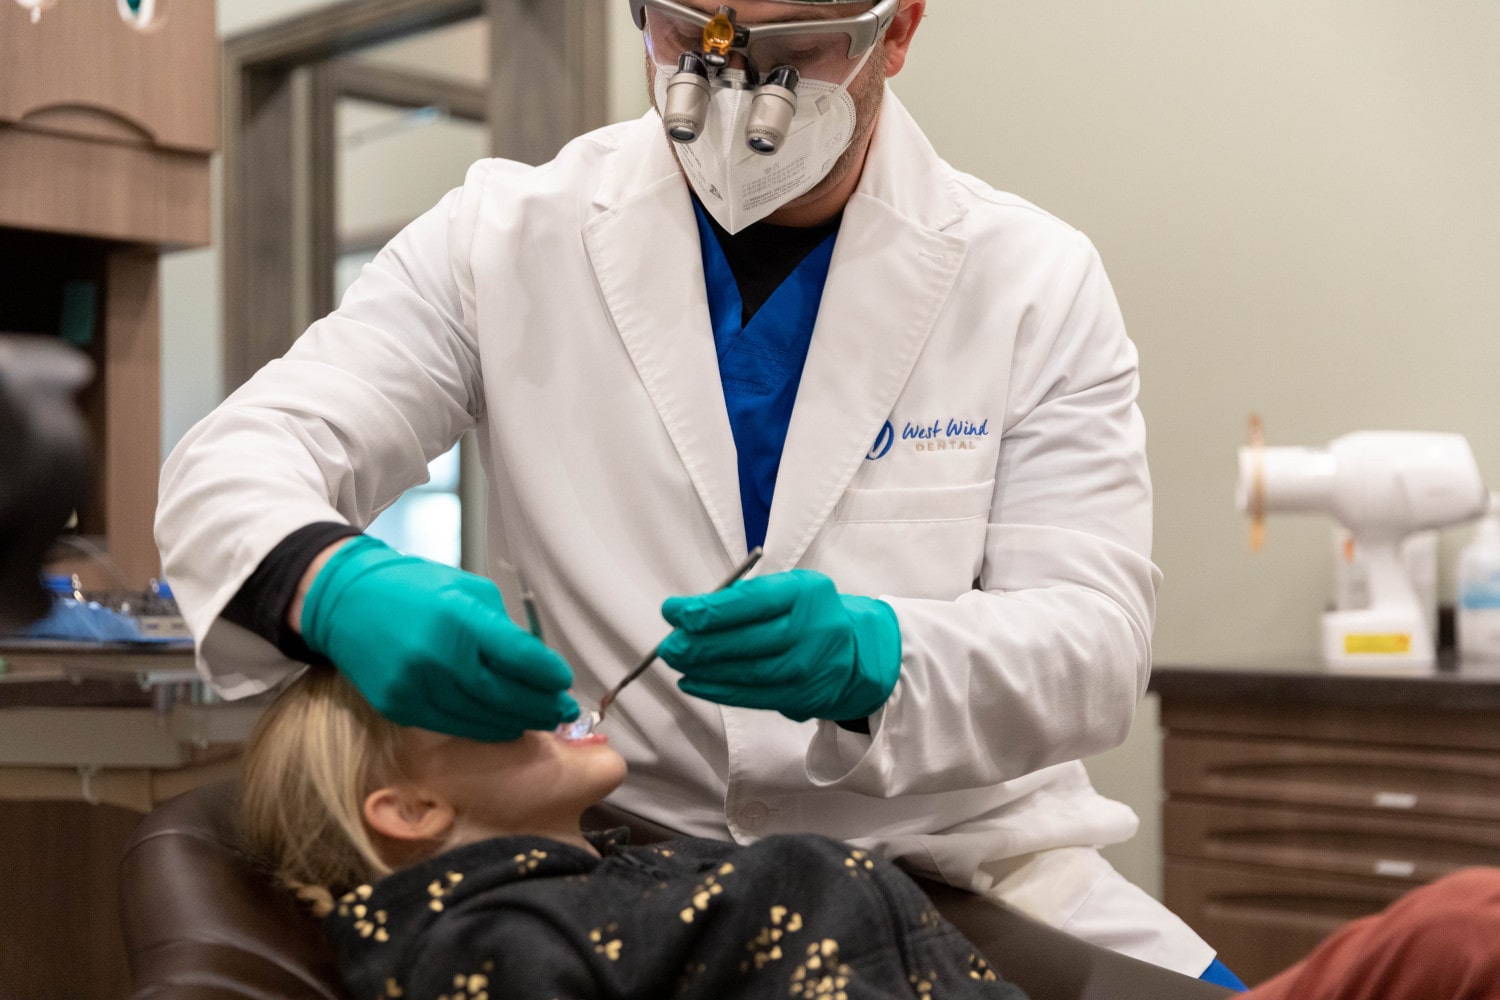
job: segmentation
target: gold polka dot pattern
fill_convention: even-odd
[[[450,871],[441,879],[435,879],[428,885],[427,890],[430,897],[429,908],[435,912],[441,912],[444,908],[443,899],[452,893],[454,889],[463,879],[462,873]]]
[[[747,973],[752,967],[759,971],[769,963],[783,959],[782,941],[784,936],[802,930],[803,922],[800,913],[791,912],[786,906],[775,905],[770,908],[770,923],[744,946],[751,955],[739,963],[740,973]]]
[[[610,939],[610,936],[616,934],[620,928],[618,924],[613,922],[601,928],[595,928],[589,932],[589,939],[594,946],[594,952],[603,955],[611,961],[618,961],[623,947],[622,940],[617,937]]]
[[[439,995],[438,1000],[490,1000],[488,972],[493,970],[493,962],[486,962],[481,972],[471,973],[456,973],[453,979],[453,991]]]
[[[723,889],[721,879],[734,872],[734,865],[725,862],[714,874],[707,875],[694,889],[690,899],[690,905],[683,908],[678,915],[684,923],[692,923],[697,913],[706,911],[713,897],[722,893]]]
[[[805,1000],[848,1000],[846,989],[852,973],[849,967],[839,962],[839,945],[835,939],[828,938],[808,945],[805,959],[793,973],[791,984],[790,995]]]

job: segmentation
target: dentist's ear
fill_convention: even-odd
[[[894,19],[882,40],[886,55],[885,75],[892,78],[903,68],[913,37],[925,14],[926,0],[903,0]]]
[[[363,803],[363,816],[373,830],[393,840],[410,842],[436,840],[447,834],[455,824],[456,812],[452,805],[438,797],[416,788],[404,785],[381,788],[369,794]]]

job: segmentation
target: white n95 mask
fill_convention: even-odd
[[[706,210],[727,232],[734,234],[761,220],[808,191],[826,177],[852,140],[856,123],[856,106],[845,84],[802,79],[797,87],[797,109],[778,153],[768,156],[754,152],[746,144],[746,124],[756,92],[719,85],[713,88],[702,134],[692,143],[673,142],[681,168]],[[656,67],[654,85],[657,109],[666,108],[667,85],[672,72]]]

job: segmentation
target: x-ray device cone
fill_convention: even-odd
[[[1399,548],[1408,535],[1474,520],[1483,514],[1489,498],[1478,466],[1466,438],[1455,434],[1412,432],[1357,432],[1337,438],[1324,448],[1266,447],[1253,418],[1250,444],[1239,449],[1238,509],[1252,518],[1253,539],[1259,539],[1266,514],[1286,512],[1321,513],[1332,516],[1349,529],[1368,566],[1369,607],[1329,612],[1322,616],[1322,652],[1327,667],[1336,671],[1409,675],[1431,674],[1436,664],[1435,641]]]

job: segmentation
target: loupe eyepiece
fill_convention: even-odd
[[[667,133],[675,141],[685,144],[695,142],[703,130],[709,108],[710,90],[707,67],[701,55],[689,51],[682,54],[679,60],[677,71],[668,82],[665,105],[661,111]]]
[[[797,103],[796,88],[800,80],[799,72],[789,64],[775,68],[756,91],[746,129],[746,143],[752,151],[762,155],[774,155],[779,151],[785,141],[796,111]]]

